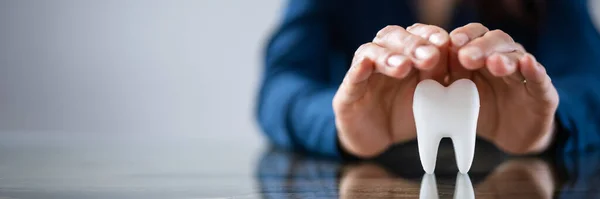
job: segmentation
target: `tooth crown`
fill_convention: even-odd
[[[425,80],[420,82],[416,87],[413,101],[413,111],[417,133],[417,137],[421,162],[424,169],[427,173],[433,173],[437,156],[437,152],[440,140],[444,137],[450,137],[453,142],[457,161],[457,165],[461,173],[467,173],[471,165],[474,153],[477,121],[479,112],[479,94],[476,86],[471,80],[465,79],[461,79],[456,81],[447,88],[433,80]]]

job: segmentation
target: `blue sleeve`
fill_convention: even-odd
[[[337,86],[328,82],[328,56],[330,48],[327,13],[328,1],[318,0],[290,0],[285,11],[285,15],[279,28],[268,43],[266,50],[265,68],[258,98],[257,116],[260,126],[271,142],[280,147],[334,157],[339,156],[335,123],[332,102]]]
[[[558,91],[560,97],[560,101],[557,113],[557,118],[562,131],[566,131],[567,139],[564,146],[565,152],[584,151],[591,149],[600,149],[600,76],[598,73],[594,74],[589,73],[587,74],[573,74],[567,77],[556,78],[553,82]]]
[[[600,148],[600,34],[591,20],[585,0],[578,0],[574,1],[554,1],[549,5],[550,13],[562,13],[549,15],[547,27],[540,43],[540,56],[559,94],[560,100],[556,116],[559,126],[558,142],[562,145],[560,150],[566,155],[572,152],[581,152]]]

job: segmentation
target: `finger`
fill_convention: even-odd
[[[458,58],[458,49],[473,39],[479,38],[489,31],[488,28],[479,23],[471,23],[464,26],[458,28],[454,30],[450,33],[450,43],[449,62],[449,66],[450,82],[460,79],[466,78],[470,78],[471,72],[463,67],[460,62]]]
[[[406,56],[394,54],[387,49],[372,43],[368,43],[360,46],[356,51],[352,65],[346,75],[336,95],[336,101],[343,103],[350,103],[355,101],[361,97],[366,90],[368,79],[372,74],[376,72],[384,74],[384,75],[400,79],[406,77],[412,68],[410,60]]]
[[[520,70],[524,77],[526,81],[526,87],[529,93],[535,96],[544,96],[549,93],[552,89],[552,85],[550,77],[547,74],[545,69],[542,65],[537,62],[533,55],[528,53],[519,60],[519,64],[521,65]]]
[[[445,46],[445,45],[449,44],[449,36],[447,32],[443,29],[439,27],[431,25],[417,23],[405,29],[410,33],[419,36],[422,38],[439,47]]]
[[[483,36],[487,31],[488,33],[489,29],[481,24],[479,23],[470,23],[466,25],[458,28],[452,31],[450,34],[451,45],[454,47],[460,47],[466,44],[470,41],[474,39]]]
[[[498,52],[494,53],[487,58],[485,64],[487,68],[493,76],[498,77],[504,77],[511,82],[523,82],[523,77],[518,70],[519,59],[524,56],[524,53],[520,51],[515,51],[513,52],[505,52],[507,53]]]
[[[458,52],[459,61],[464,68],[471,70],[475,70],[480,68],[484,66],[486,61],[486,57],[494,53],[499,52],[509,52],[518,51],[519,47],[510,36],[506,33],[502,31],[498,30],[488,32],[483,36],[475,39],[470,42],[462,47]]]
[[[506,71],[504,78],[505,82],[509,84],[523,84],[525,80],[525,78],[522,74],[520,70],[521,65],[519,60],[527,54],[524,50],[518,50],[513,52],[507,53],[502,53],[500,54],[504,54],[509,58],[504,60],[504,66]],[[513,66],[514,63],[514,68]]]
[[[407,31],[424,39],[429,41],[431,44],[435,45],[440,53],[440,57],[438,63],[431,70],[425,71],[420,72],[420,79],[433,79],[441,83],[444,83],[444,79],[448,72],[447,62],[448,51],[447,47],[449,43],[449,36],[447,32],[443,29],[437,26],[421,24],[418,23],[408,28],[407,27]]]
[[[421,70],[431,70],[439,60],[440,54],[436,47],[432,45],[426,40],[405,30],[405,29],[399,26],[387,26],[378,32],[376,37],[374,38],[373,43],[389,49],[410,58],[413,63],[414,63],[415,67]]]
[[[359,72],[367,68],[371,69],[374,72],[381,73],[387,76],[393,77],[399,79],[401,79],[408,75],[411,69],[412,63],[409,58],[405,56],[392,51],[376,44],[372,43],[367,43],[360,46],[355,53],[353,63],[351,67],[358,67],[357,69]],[[357,74],[359,75],[355,82],[366,80],[368,76],[360,76],[362,74]],[[350,76],[351,79],[354,76]]]

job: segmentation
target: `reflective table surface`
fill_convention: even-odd
[[[478,141],[474,162],[469,174],[460,174],[456,168],[450,140],[442,140],[435,175],[424,174],[419,161],[415,142],[395,147],[376,160],[356,162],[346,162],[289,151],[242,139],[218,139],[177,135],[136,135],[48,133],[0,133],[0,199],[41,198],[512,198],[600,198],[600,153],[593,151],[559,157],[552,155],[529,157],[509,157],[485,142]]]

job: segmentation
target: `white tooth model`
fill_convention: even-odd
[[[443,137],[451,137],[453,144],[458,168],[461,173],[467,173],[471,166],[474,155],[475,146],[476,130],[480,104],[478,91],[476,86],[471,80],[465,79],[460,79],[451,84],[448,88],[433,80],[425,80],[420,82],[415,89],[413,104],[413,112],[416,125],[418,146],[421,163],[426,173],[432,174],[435,168],[438,148],[440,141]]]
[[[453,198],[458,199],[474,199],[475,195],[473,187],[468,174],[458,173],[456,178],[455,189],[454,193]],[[436,180],[434,174],[425,174],[422,180],[420,190],[420,199],[439,199]]]

